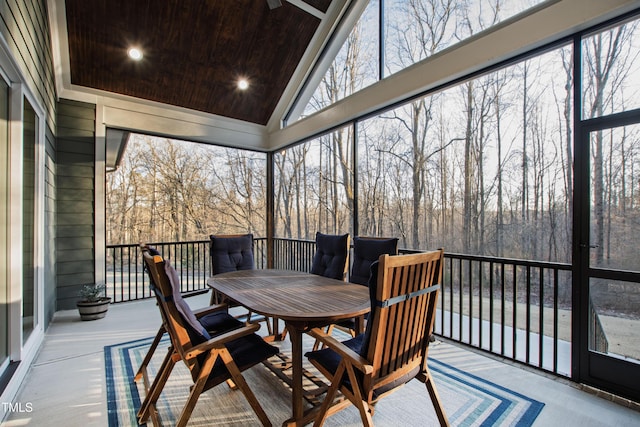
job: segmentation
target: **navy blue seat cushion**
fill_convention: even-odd
[[[208,332],[211,337],[214,337],[230,331],[236,329],[243,327],[244,323],[236,319],[225,311],[216,311],[198,318],[204,329]]]
[[[239,270],[249,270],[254,268],[253,245],[253,234],[247,234],[247,235],[235,237],[227,237],[211,235],[210,255],[212,260],[212,275]]]
[[[386,254],[394,255],[397,254],[398,238],[380,239],[370,239],[358,237],[354,237],[353,242],[353,259],[349,281],[353,283],[364,285],[368,284],[370,273],[370,267],[373,262],[378,260],[381,255]]]
[[[316,251],[313,258],[311,270],[312,274],[320,275],[325,277],[342,280],[344,279],[345,266],[348,258],[348,244],[349,234],[339,235],[329,235],[318,232],[316,234]]]
[[[314,360],[321,365],[333,375],[334,375],[342,359],[340,355],[332,349],[326,347],[322,349],[308,352],[304,355],[310,360]],[[362,350],[365,338],[365,334],[360,334],[357,336],[341,343],[357,353],[362,355]],[[347,376],[345,374],[345,385],[351,388],[350,382]],[[356,375],[360,380],[362,377],[362,373],[356,369]]]

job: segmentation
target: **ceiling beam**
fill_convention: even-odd
[[[291,4],[312,15],[316,17],[321,20],[325,18],[325,13],[304,2],[301,0],[286,0]],[[274,0],[268,0],[268,2],[272,2]]]

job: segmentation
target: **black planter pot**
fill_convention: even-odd
[[[110,297],[107,297],[95,302],[80,301],[76,303],[82,320],[95,320],[100,319],[105,317],[107,313],[111,299]]]

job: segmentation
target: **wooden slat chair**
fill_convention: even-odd
[[[372,426],[373,406],[377,401],[414,378],[425,383],[441,426],[449,424],[427,364],[428,347],[434,323],[443,263],[443,250],[417,254],[392,256],[386,255],[380,256],[378,268],[371,267],[378,274],[372,274],[370,289],[372,309],[365,333],[341,343],[318,328],[311,330],[310,335],[323,342],[326,348],[305,354],[313,364],[332,382],[313,425],[318,426],[323,424],[327,416],[342,409],[351,402],[358,408],[364,426]],[[348,399],[336,405],[331,405],[338,390]]]
[[[155,411],[155,405],[175,364],[182,360],[190,371],[194,383],[190,390],[188,398],[176,424],[178,427],[186,425],[201,393],[223,382],[230,380],[241,390],[262,424],[266,426],[271,426],[269,419],[243,377],[241,372],[264,361],[278,352],[277,348],[268,344],[255,333],[260,327],[256,324],[233,327],[229,330],[219,329],[211,336],[186,305],[180,304],[179,292],[174,291],[178,277],[173,268],[160,256],[144,251],[143,258],[154,285],[164,326],[171,340],[171,345],[138,413],[138,420],[142,425]],[[234,323],[238,321],[229,316]]]
[[[339,280],[346,280],[349,266],[349,256],[350,238],[349,234],[337,235],[326,234],[317,232],[315,241],[316,245],[316,250],[313,257],[310,273],[321,276]],[[320,342],[316,341],[313,347],[314,351],[320,347]]]
[[[398,252],[398,238],[370,237],[356,236],[353,240],[353,257],[349,277],[349,282],[359,284],[364,286],[368,286],[371,273],[371,266],[374,262],[378,261],[380,256],[386,254],[395,256]],[[328,333],[330,334],[334,325],[354,336],[363,332],[364,321],[368,318],[368,314],[360,318],[345,320],[329,327]]]
[[[371,275],[371,265],[378,260],[380,256],[385,254],[396,255],[398,251],[398,238],[370,237],[355,236],[353,240],[353,258],[349,275],[349,282],[367,286]],[[358,334],[363,332],[364,325],[369,314],[355,318],[343,320],[335,324],[329,325],[326,330],[327,334],[331,334],[335,327],[350,334],[354,337]],[[321,347],[320,342],[315,341],[313,351]]]
[[[242,270],[250,270],[255,268],[255,264],[253,250],[253,234],[249,233],[247,234],[214,234],[210,235],[210,251],[211,271],[213,276],[223,273]],[[270,336],[274,334],[270,319],[247,310],[247,312],[236,317],[248,323],[265,322]],[[238,303],[225,297],[214,290],[213,289],[211,297],[211,304],[224,303],[232,307],[239,307]]]
[[[235,328],[242,327],[242,323],[234,319],[227,312],[227,306],[223,304],[217,304],[192,311],[196,317],[211,336],[215,335],[220,331],[226,331]],[[166,331],[166,326],[162,323],[134,378],[134,383],[142,379],[146,391],[150,389],[150,381],[147,369],[150,362],[154,354]],[[204,290],[191,291],[180,294],[179,298],[187,298],[203,294],[210,291]],[[145,244],[140,244],[142,252],[146,251],[153,255],[161,255],[156,248]],[[155,285],[152,276],[148,273],[152,289]],[[148,272],[145,265],[144,270]]]

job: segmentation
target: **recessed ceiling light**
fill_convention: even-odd
[[[245,79],[240,79],[237,84],[239,89],[242,90],[246,90],[249,86],[249,84],[247,80]]]
[[[138,61],[142,59],[143,57],[142,51],[137,48],[131,48],[128,50],[128,54],[131,59]]]

